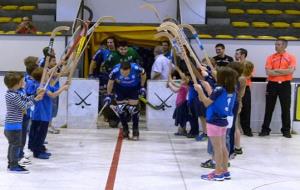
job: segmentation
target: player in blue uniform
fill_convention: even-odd
[[[138,101],[139,103],[138,96],[140,95],[145,96],[146,91],[144,86],[146,79],[146,75],[144,69],[135,63],[123,62],[116,65],[113,69],[109,76],[109,79],[107,87],[107,91],[108,95],[103,102],[110,104],[112,100],[112,93],[114,88],[114,90],[117,104],[116,111],[120,118],[123,128],[123,138],[130,138],[127,120],[129,113],[131,117],[133,124],[133,129],[132,140],[138,140],[139,136],[139,112]]]
[[[227,117],[233,115],[233,108],[236,97],[235,86],[237,82],[237,73],[232,69],[228,67],[223,67],[218,70],[217,75],[217,82],[216,86],[213,91],[206,89],[209,95],[209,97],[206,96],[200,84],[195,84],[194,86],[197,92],[198,92],[199,98],[207,108],[206,115],[207,129],[207,133],[212,143],[214,152],[214,156],[216,163],[215,171],[207,175],[202,175],[201,178],[205,180],[213,180],[222,181],[225,179],[230,179],[231,177],[227,167],[228,167],[228,151],[226,147],[226,134],[228,122]],[[209,85],[204,85],[203,86],[208,89]]]
[[[106,46],[107,48],[100,47],[96,52],[94,55],[90,64],[89,73],[89,75],[100,79],[100,87],[105,87],[108,81],[108,74],[104,74],[106,73],[100,71],[100,68],[102,64],[106,61],[111,54],[112,52],[116,51],[116,47],[115,45],[116,41],[114,38],[110,37],[106,39]]]

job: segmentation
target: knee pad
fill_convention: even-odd
[[[119,104],[115,107],[115,111],[120,115],[123,114],[126,110],[125,111],[126,105],[127,104]]]
[[[128,111],[131,116],[139,114],[140,110],[138,105],[128,105],[127,108]]]

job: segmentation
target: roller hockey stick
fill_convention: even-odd
[[[163,22],[163,20],[160,15],[158,11],[154,5],[147,3],[144,4],[139,8],[143,9],[147,9],[153,12],[154,12],[154,13],[158,19],[160,21],[158,22]]]
[[[59,26],[55,28],[54,28],[52,32],[51,33],[50,39],[48,47],[48,53],[46,57],[45,63],[42,76],[40,84],[40,87],[45,88],[48,86],[45,86],[46,81],[46,77],[48,70],[49,62],[50,58],[50,54],[53,48],[54,42],[57,32],[63,31],[67,31],[71,28],[67,26]]]
[[[184,58],[182,56],[180,48],[174,36],[173,37],[170,33],[166,32],[160,32],[154,35],[156,36],[154,37],[158,38],[163,37],[167,37],[171,43],[172,47],[175,52],[175,53],[179,54],[179,55],[183,60]],[[192,69],[194,73],[199,80],[202,80],[203,78],[194,65],[195,64],[191,64]],[[175,60],[175,65],[177,65],[176,60],[177,59],[173,59]]]
[[[192,25],[186,24],[181,24],[181,25],[183,28],[187,28],[193,35],[193,37],[197,42],[200,49],[200,51],[201,49],[204,53],[205,58],[207,62],[211,67],[212,64],[209,58],[207,51],[205,50],[203,45],[199,38],[198,34],[194,27]]]
[[[193,49],[192,51],[191,48],[189,48],[189,44],[185,39],[181,39],[184,37],[182,37],[180,32],[178,29],[178,27],[170,26],[164,26],[158,28],[158,31],[166,30],[170,30],[170,32],[171,32],[178,43],[182,52],[185,52],[183,56],[182,54],[182,57],[185,61],[190,72],[192,71],[193,75],[197,75],[196,76],[199,80],[203,80],[203,78],[201,74],[198,71],[196,67],[193,63],[192,60],[197,61],[196,64],[200,64],[196,56],[191,57],[193,58],[191,61],[189,56],[191,52],[193,53]],[[186,62],[186,59],[190,60],[189,62]],[[194,77],[191,74],[192,78]],[[190,70],[189,68],[190,66]],[[194,79],[193,80],[194,82]]]
[[[104,16],[100,18],[99,18],[95,24],[87,31],[86,35],[89,38],[85,37],[84,40],[83,39],[82,43],[80,43],[76,53],[76,56],[69,73],[67,83],[70,84],[71,84],[71,80],[80,59],[83,54],[85,49],[86,49],[88,44],[91,39],[94,32],[97,27],[98,26],[102,23],[107,20],[110,20],[114,22],[116,21],[114,17],[110,16]]]
[[[75,48],[78,44],[80,40],[81,36],[81,30],[82,26],[79,26],[75,31],[73,34],[71,39],[65,49],[61,56],[59,61],[56,66],[51,69],[49,73],[50,73],[50,75],[45,85],[46,86],[48,86],[50,82],[53,78],[55,73],[60,70],[61,70],[67,60],[68,63],[71,54],[72,54]],[[59,78],[62,74],[62,73],[61,71],[58,75],[57,80],[54,81],[54,85],[58,80]]]
[[[181,44],[181,40],[179,39],[180,37],[177,33],[177,32],[173,27],[165,26],[163,27],[161,27],[157,28],[158,32],[167,31],[171,33],[176,40],[177,41],[182,53],[182,56],[185,62],[190,73],[192,79],[195,85],[196,83],[197,85],[197,80],[194,73],[192,68],[191,65],[192,64],[189,58],[186,53],[186,48]]]
[[[104,110],[108,105],[108,103],[105,103],[100,111],[99,111],[98,116],[99,118],[102,114],[102,113]]]
[[[188,39],[182,28],[181,28],[174,23],[172,22],[165,22],[160,25],[162,27],[166,26],[171,27],[173,27],[177,32],[177,36],[178,34],[179,38],[181,41],[186,47],[190,55],[196,63],[197,65],[201,65],[201,61],[198,58],[194,51],[191,47],[189,41],[188,43]]]
[[[176,40],[170,33],[166,32],[163,31],[163,32],[156,33],[154,36],[156,38],[161,38],[163,37],[168,38],[172,46],[178,55],[179,54],[181,53],[181,51],[178,45]]]
[[[166,103],[173,94],[173,93],[165,100],[163,100],[159,98],[162,103],[159,105],[155,105],[151,103],[146,99],[143,97],[139,97],[139,100],[143,103],[147,105],[153,109],[156,110],[165,110],[165,107],[172,107],[166,104]]]
[[[139,100],[146,105],[147,105],[153,109],[156,110],[164,110],[164,105],[163,104],[159,105],[155,105],[151,103],[146,99],[142,97],[139,97]]]

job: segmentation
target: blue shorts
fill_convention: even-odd
[[[130,87],[125,87],[118,85],[117,84],[115,89],[116,97],[116,101],[129,100],[138,100],[138,98],[139,94],[140,86]]]

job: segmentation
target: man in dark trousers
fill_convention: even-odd
[[[274,108],[276,104],[277,97],[279,97],[281,107],[282,115],[282,126],[281,131],[284,137],[291,138],[291,120],[290,116],[291,96],[291,81],[293,78],[293,74],[295,70],[296,64],[296,60],[295,56],[285,51],[289,42],[280,39],[276,41],[275,46],[276,53],[273,54],[268,57],[265,65],[266,73],[268,76],[268,82],[266,92],[266,99],[265,114],[261,132],[260,131],[259,136],[265,136],[269,135],[271,130],[269,126],[271,121]]]

